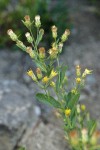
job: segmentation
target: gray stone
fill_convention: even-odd
[[[38,122],[37,126],[34,128],[32,128],[28,129],[23,138],[19,144],[19,146],[22,145],[27,149],[25,150],[50,150],[48,149],[53,150],[69,150],[68,147],[68,146],[65,139],[64,138],[64,133],[62,132],[62,128],[58,127],[58,126],[57,124],[55,128],[55,125],[51,124],[50,123],[46,125],[41,122]],[[56,119],[55,121],[57,121]]]
[[[28,127],[33,126],[35,125],[38,119],[38,116],[40,115],[39,108],[38,111],[38,115],[37,113],[37,109],[34,109],[34,106],[33,101],[34,97],[30,97],[31,93],[25,85],[21,84],[16,81],[12,80],[3,80],[1,81],[0,82],[0,150],[13,150],[13,149],[17,144],[20,139],[23,135],[25,131],[26,131]]]

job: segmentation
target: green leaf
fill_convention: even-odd
[[[72,107],[75,106],[77,103],[79,99],[80,95],[81,94],[75,94],[73,95],[72,93],[72,97],[68,104],[69,109],[70,108],[74,108]]]
[[[76,105],[79,99],[80,96],[79,92],[78,94],[74,94],[70,92],[66,95],[65,94],[66,106],[67,107],[71,109]]]
[[[60,84],[63,82],[65,75],[67,67],[68,66],[63,66],[61,67],[60,78]]]
[[[38,93],[36,96],[37,99],[42,102],[50,105],[56,108],[61,108],[61,107],[60,103],[51,96],[46,95],[41,93]]]
[[[23,147],[21,147],[17,150],[27,150]]]
[[[97,125],[95,120],[90,120],[88,123],[89,133],[90,137],[92,135],[96,128],[96,124]]]
[[[60,74],[58,72],[58,76],[56,82],[56,91],[57,93],[60,89]]]
[[[62,67],[58,68],[58,77],[56,83],[56,91],[59,92],[60,88],[62,85],[62,83],[64,79],[67,67],[68,66],[60,66]]]

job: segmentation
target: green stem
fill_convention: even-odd
[[[59,62],[59,58],[57,56],[57,62],[59,68],[60,63]]]
[[[34,44],[32,43],[31,43],[34,49],[35,49],[35,41],[32,31],[31,26],[29,30],[33,39]]]

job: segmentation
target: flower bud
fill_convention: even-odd
[[[88,132],[86,128],[83,128],[81,132],[82,136],[82,141],[83,143],[87,143],[88,141]]]
[[[58,51],[56,47],[54,47],[50,49],[49,48],[49,52],[51,59],[53,59],[57,58]]]
[[[71,131],[70,131],[69,135],[71,143],[73,146],[77,146],[79,143],[79,136],[77,130],[73,130]]]
[[[83,103],[81,106],[81,110],[84,111],[86,110],[86,107]]]
[[[38,15],[36,16],[35,17],[35,25],[38,29],[41,25],[40,16]]]
[[[76,76],[79,77],[81,76],[81,68],[78,64],[76,67]]]
[[[40,47],[39,50],[39,58],[44,59],[45,57],[45,48],[44,47]]]
[[[27,47],[26,50],[27,53],[29,54],[31,58],[35,58],[35,54],[33,50],[32,51],[32,47]]]
[[[69,34],[70,36],[70,31],[67,29],[66,29],[61,38],[62,42],[65,42],[68,38]]]
[[[23,23],[28,29],[31,25],[30,16],[28,15],[27,15],[24,17],[25,21],[22,20]]]
[[[71,91],[71,93],[76,94],[78,94],[78,92],[76,88],[73,88]]]
[[[7,32],[7,33],[13,41],[17,41],[18,39],[17,35],[11,30],[13,29],[9,29]]]
[[[55,82],[51,81],[50,85],[51,87],[55,87]]]
[[[36,71],[38,79],[41,79],[42,77],[42,73],[40,68],[37,68]]]
[[[62,51],[63,45],[64,44],[60,42],[58,46],[59,52],[60,54]]]
[[[54,39],[57,38],[57,28],[54,24],[54,27],[53,25],[51,29],[52,31],[52,35]]]
[[[32,70],[31,68],[27,73],[33,80],[33,81],[37,81],[37,79],[33,71]]]
[[[16,44],[18,47],[25,51],[26,51],[26,47],[23,43],[22,41],[18,40]]]
[[[81,110],[80,111],[80,106],[81,105],[77,104],[77,113],[80,114]]]
[[[96,145],[100,139],[100,131],[95,131],[92,136],[90,140],[90,142],[92,145]]]
[[[29,22],[30,21],[30,17],[31,16],[27,15],[24,17],[25,21]]]
[[[25,35],[26,37],[28,42],[31,43],[33,42],[33,40],[29,32],[28,31]]]
[[[38,43],[42,40],[44,34],[44,30],[42,29],[40,29],[39,32]]]

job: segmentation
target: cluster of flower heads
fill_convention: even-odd
[[[35,18],[34,21],[31,21],[30,17],[28,15],[24,17],[24,20],[22,20],[23,24],[28,28],[29,32],[25,33],[25,36],[29,45],[27,46],[21,41],[20,41],[18,36],[14,33],[12,29],[9,29],[7,32],[11,39],[16,42],[16,45],[28,54],[37,64],[38,61],[39,65],[35,72],[34,73],[32,69],[29,69],[27,72],[28,76],[30,76],[35,83],[40,83],[42,86],[43,87],[47,88],[48,85],[52,86],[55,90],[57,85],[55,80],[53,79],[57,76],[59,76],[59,70],[53,68],[55,67],[53,65],[56,59],[57,61],[59,57],[59,55],[62,51],[64,42],[67,40],[70,34],[70,32],[67,28],[65,31],[62,35],[60,39],[58,39],[57,27],[54,24],[51,29],[53,40],[54,41],[51,45],[51,47],[48,51],[47,50],[48,54],[46,54],[46,49],[43,47],[39,47],[39,43],[40,43],[42,39],[44,34],[44,30],[41,27],[41,22],[40,17],[38,14]],[[100,139],[100,133],[99,131],[95,131],[91,137],[91,139],[89,139],[88,130],[87,128],[82,128],[81,131],[81,135],[77,129],[72,130],[69,132],[68,133],[70,138],[71,145],[75,146],[79,145],[81,138],[81,143],[83,143],[83,145],[86,143],[90,142],[91,145],[95,145],[98,143],[98,139]],[[91,74],[93,70],[85,69],[83,73],[81,70],[81,68],[78,64],[76,67],[76,70],[75,87],[71,90],[71,94],[74,95],[78,95],[80,91],[78,90],[83,86],[87,75]],[[65,122],[68,121],[70,125],[70,118],[73,110],[65,105],[66,101],[63,100],[59,103],[63,106],[64,103],[64,107],[61,109],[63,110],[59,109],[59,112],[56,114],[59,116],[63,116],[64,113],[64,118]],[[82,112],[84,113],[86,109],[86,106],[84,105],[77,104],[76,107],[76,112],[79,117],[79,121],[80,119],[80,115]],[[37,37],[35,38],[32,31],[32,25],[34,25],[37,29]],[[47,65],[49,60],[50,66],[51,64],[51,69],[48,71]],[[58,68],[62,67],[58,65]],[[66,78],[65,76],[64,80]]]
[[[36,60],[37,59],[43,62],[44,61],[47,59],[51,59],[52,60],[56,59],[61,52],[62,52],[63,44],[68,38],[69,34],[70,36],[70,32],[67,28],[65,31],[61,37],[61,38],[57,40],[57,27],[55,25],[51,27],[52,36],[54,40],[54,41],[51,46],[51,47],[48,51],[49,56],[47,55],[46,54],[46,49],[43,47],[39,47],[38,45],[39,43],[42,39],[44,34],[44,30],[41,28],[41,24],[40,17],[39,15],[35,16],[34,22],[33,20],[32,22],[30,18],[27,14],[22,21],[25,26],[29,29],[29,32],[25,33],[25,36],[27,40],[30,45],[29,46],[25,46],[23,42],[19,40],[18,36],[14,33],[12,29],[9,29],[7,32],[11,39],[16,42],[16,45],[24,51],[28,53],[31,58]],[[41,79],[44,84],[47,84],[50,80],[50,85],[54,87],[55,85],[56,84],[52,81],[51,80],[53,78],[57,75],[57,72],[53,69],[51,70],[51,74],[48,76],[44,76],[41,69],[39,68],[37,68],[36,71],[36,76],[35,74],[32,70],[31,68],[27,73],[32,79],[36,82]],[[34,25],[38,30],[38,36],[36,40],[32,34],[32,30],[31,26]]]
[[[86,143],[88,146],[88,143],[92,145],[90,146],[95,146],[99,144],[100,136],[100,131],[96,130],[91,137],[89,136],[88,129],[84,128],[81,130],[81,134],[77,129],[75,130],[73,130],[69,132],[70,141],[72,146],[76,146],[75,147],[79,145],[80,141],[81,143],[81,144],[85,145]],[[80,139],[80,134],[81,136],[81,142]]]
[[[63,45],[63,43],[67,40],[69,35],[70,35],[70,32],[67,28],[65,31],[62,35],[60,39],[57,39],[58,36],[57,31],[58,30],[56,26],[55,25],[51,27],[52,35],[54,42],[52,44],[50,49],[48,50],[49,56],[46,56],[46,51],[44,47],[38,47],[39,42],[41,41],[44,34],[44,30],[41,28],[41,24],[40,17],[38,14],[35,18],[34,21],[31,22],[31,20],[29,16],[27,14],[22,21],[24,25],[28,28],[30,32],[25,33],[25,36],[29,44],[30,42],[31,46],[25,46],[22,41],[19,40],[17,35],[10,29],[7,32],[11,39],[16,42],[16,45],[20,48],[28,53],[32,59],[38,59],[43,62],[44,61],[49,58],[49,59],[53,60],[57,58],[62,51]],[[53,69],[52,69],[50,74],[48,75],[50,76],[44,75],[44,74],[40,68],[38,68],[37,67],[36,72],[35,74],[32,69],[28,70],[27,73],[32,79],[33,81],[38,82],[38,80],[42,80],[40,81],[44,84],[48,84],[54,87],[56,86],[54,81],[52,79],[59,74],[58,73],[58,72]],[[92,73],[92,70],[85,69],[85,70],[82,74],[81,69],[81,68],[78,64],[76,67],[76,78],[75,80],[77,85],[84,85],[85,78],[87,75]],[[35,40],[33,35],[32,34],[31,26],[34,22],[34,26],[38,29],[38,36],[36,40]],[[66,108],[65,111],[65,116],[70,116],[71,112],[72,111],[68,108]],[[73,88],[71,92],[75,94],[77,94],[77,86],[74,88]]]

